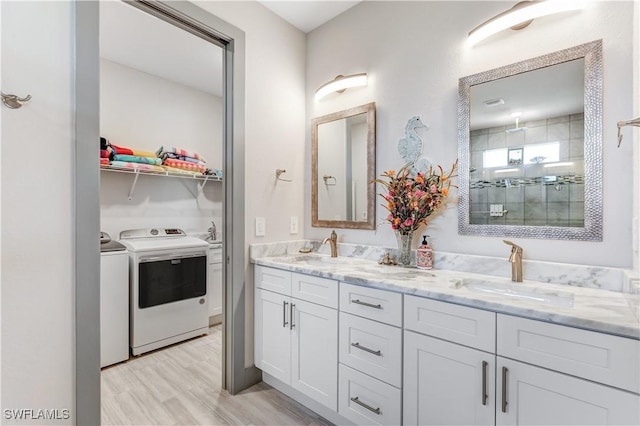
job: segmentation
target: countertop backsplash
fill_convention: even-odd
[[[623,269],[595,266],[557,263],[529,260],[523,259],[523,271],[524,279],[542,282],[561,284],[629,293],[629,301],[637,312],[640,293],[640,282],[634,274]],[[508,255],[503,258],[485,256],[440,252],[434,252],[434,269],[449,270],[463,272],[469,272],[499,277],[511,277],[511,265],[508,261]],[[330,255],[330,246],[314,240],[295,240],[289,241],[260,244],[251,244],[250,249],[250,258],[252,262],[255,258],[300,254],[299,249],[304,248],[311,248],[314,253]],[[397,249],[393,248],[342,243],[338,243],[338,256],[359,258],[377,261],[383,257],[386,252],[390,252],[391,256],[397,256]]]

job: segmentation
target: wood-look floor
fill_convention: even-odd
[[[210,327],[209,335],[195,339],[144,355],[102,370],[102,425],[329,425],[330,423],[278,391],[263,383],[258,384],[233,397],[221,388],[221,326]]]

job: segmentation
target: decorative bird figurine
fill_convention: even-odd
[[[429,130],[429,127],[423,123],[420,116],[414,116],[409,119],[405,128],[405,137],[399,140],[397,148],[399,153],[406,163],[412,163],[411,174],[414,175],[419,171],[426,170],[430,165],[430,161],[422,156],[423,144],[422,137],[418,134],[417,129],[422,128]]]

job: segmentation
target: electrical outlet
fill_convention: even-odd
[[[291,216],[290,219],[290,234],[297,234],[298,232],[298,217],[296,216]]]
[[[255,222],[255,236],[265,236],[266,232],[266,219],[263,217],[256,217]]]

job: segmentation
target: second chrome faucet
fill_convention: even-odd
[[[511,278],[513,282],[523,282],[522,261],[523,248],[508,240],[503,240],[504,243],[511,246],[511,253],[508,261],[512,264],[512,276]]]
[[[331,257],[333,258],[337,257],[337,235],[334,229],[329,237],[324,239],[322,243],[322,244],[326,244],[328,242],[330,243],[331,253]]]

